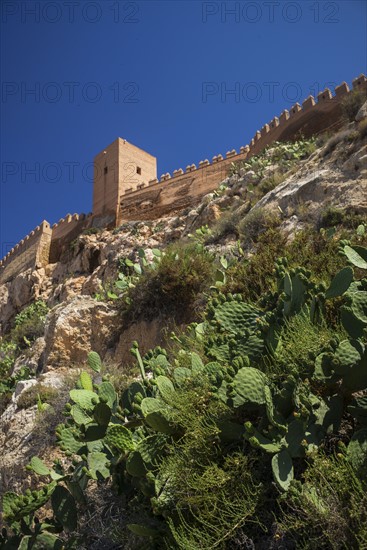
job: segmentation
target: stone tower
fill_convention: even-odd
[[[146,152],[123,139],[118,138],[94,158],[94,175],[93,208],[94,224],[101,226],[113,226],[118,222],[120,207],[124,194],[142,187],[157,177],[157,165],[156,158]]]

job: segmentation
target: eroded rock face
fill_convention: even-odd
[[[163,347],[168,343],[170,332],[175,328],[173,322],[166,319],[155,319],[152,321],[147,321],[143,320],[130,326],[121,332],[118,343],[115,350],[107,358],[114,363],[121,366],[131,364],[135,362],[135,358],[131,354],[130,350],[134,341],[139,341],[140,353],[144,354],[151,349],[159,345]]]
[[[355,118],[355,119],[357,122],[362,120],[365,118],[367,118],[367,101],[366,101],[359,110]]]
[[[343,141],[336,148],[333,156],[334,162],[325,162],[325,158],[315,155],[313,160],[305,165],[297,172],[264,196],[253,208],[254,211],[264,207],[274,210],[280,208],[286,217],[294,215],[294,211],[301,207],[307,211],[308,221],[317,221],[321,213],[329,207],[344,209],[351,209],[361,213],[367,213],[367,146],[362,144],[352,153],[348,155],[343,154],[347,146]]]
[[[51,310],[46,319],[45,334],[46,345],[44,363],[46,370],[65,365],[83,364],[86,360],[88,353],[92,350],[97,352],[103,357],[108,349],[113,343],[120,330],[119,313],[106,303],[98,302],[90,297],[84,296],[77,296]]]
[[[31,373],[36,373],[42,369],[43,365],[44,350],[46,345],[45,341],[46,340],[42,337],[36,339],[31,348],[26,353],[19,356],[16,361],[13,368],[12,375],[13,375],[20,371],[22,367],[27,367]]]

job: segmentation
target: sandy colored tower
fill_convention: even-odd
[[[121,203],[126,192],[132,191],[147,185],[149,181],[157,178],[157,162],[155,157],[121,138],[118,138],[95,157],[94,162],[93,214],[98,221],[98,225],[115,225],[119,219],[119,212]]]

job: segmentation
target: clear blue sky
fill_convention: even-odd
[[[158,157],[158,175],[239,147],[248,143],[256,131],[285,108],[328,85],[332,87],[366,72],[366,51],[367,5],[363,0],[327,1],[303,0],[299,2],[277,1],[207,2],[195,1],[151,1],[1,0],[1,71],[2,87],[1,110],[1,199],[0,256],[44,219],[54,223],[69,212],[90,212],[92,202],[92,163],[94,155],[120,136]]]

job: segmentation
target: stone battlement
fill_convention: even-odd
[[[213,156],[211,161],[205,159],[196,164],[189,164],[186,169],[178,168],[171,173],[164,173],[157,179],[156,160],[152,155],[120,138],[117,139],[95,157],[94,170],[93,214],[68,214],[51,227],[46,220],[13,248],[0,262],[0,284],[9,281],[20,272],[29,268],[39,268],[58,261],[63,251],[85,228],[93,226],[105,227],[116,227],[125,221],[134,220],[150,220],[173,214],[198,203],[204,195],[214,190],[227,175],[229,169],[233,162],[244,160],[261,152],[264,148],[277,141],[290,141],[319,134],[331,128],[336,129],[342,125],[342,101],[351,91],[359,90],[367,92],[367,77],[362,74],[353,80],[351,90],[345,81],[336,87],[334,97],[330,89],[326,89],[318,94],[316,100],[312,95],[305,99],[302,104],[296,103],[288,110],[286,109],[256,132],[249,144],[240,147],[239,152],[233,149],[224,156],[220,154]]]
[[[181,168],[174,170],[172,176],[169,172],[162,174],[160,178],[151,180],[135,189],[126,189],[120,203],[121,209],[117,222],[121,223],[125,220],[142,220],[153,219],[193,204],[193,199],[199,199],[202,195],[211,191],[220,183],[220,178],[224,179],[230,165],[234,162],[246,159],[259,153],[266,147],[276,141],[290,141],[302,137],[308,137],[319,134],[331,127],[335,128],[337,123],[341,121],[341,101],[352,91],[359,90],[367,90],[367,77],[363,74],[353,80],[351,90],[345,81],[335,88],[335,95],[327,88],[318,94],[316,99],[311,95],[300,104],[296,102],[289,110],[285,109],[279,116],[274,118],[255,133],[249,144],[241,147],[238,153],[235,149],[226,153],[225,158],[221,154],[213,156],[211,162],[207,159],[199,161],[198,166],[192,164],[187,166],[185,170]],[[160,189],[159,197],[152,194],[153,188]],[[186,202],[181,199],[186,190],[188,194]],[[175,186],[177,193],[170,192],[170,186]],[[190,181],[190,191],[187,186],[188,177],[195,179]],[[178,188],[178,183],[182,183],[182,189]]]
[[[13,248],[0,262],[0,282],[3,283],[12,278],[18,273],[23,270],[30,268],[42,267],[48,263],[51,243],[52,229],[47,221],[44,221],[32,231]]]

